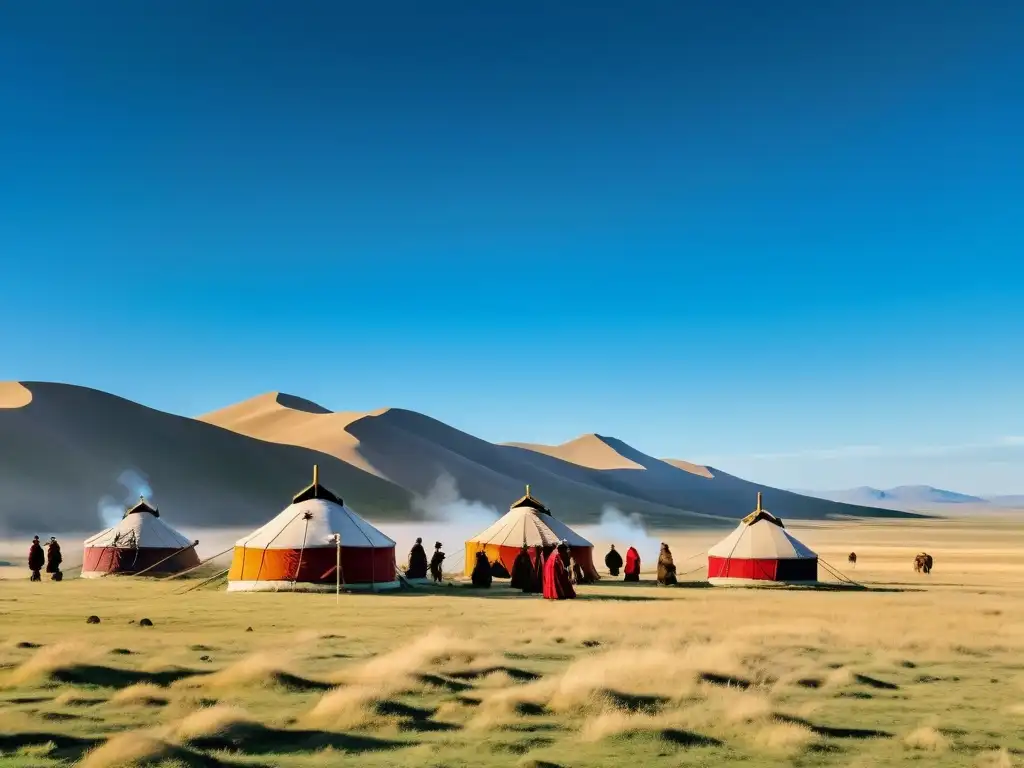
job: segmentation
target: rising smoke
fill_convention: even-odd
[[[660,540],[649,535],[643,519],[638,513],[626,514],[613,506],[607,504],[603,509],[599,524],[595,526],[580,526],[580,533],[594,543],[596,548],[595,559],[603,562],[603,553],[610,544],[614,544],[623,557],[630,546],[635,547],[640,555],[642,563],[652,564],[657,561],[660,548]]]
[[[120,501],[112,495],[104,495],[97,504],[97,511],[102,524],[107,527],[111,527],[117,524],[122,518],[127,507],[132,505],[142,497],[146,499],[149,503],[154,504],[153,492],[147,476],[142,471],[135,468],[127,468],[119,474],[116,480],[123,490]]]
[[[396,540],[396,557],[401,566],[416,537],[421,537],[429,555],[435,541],[441,542],[448,557],[445,562],[445,570],[450,572],[456,568],[461,570],[466,540],[484,530],[501,516],[495,508],[477,501],[468,501],[461,496],[455,478],[444,472],[425,495],[414,495],[412,503],[413,510],[423,515],[425,521],[415,523],[389,524],[386,530],[391,537]]]

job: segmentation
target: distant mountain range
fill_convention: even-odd
[[[825,491],[802,490],[797,492],[803,494],[844,503],[874,506],[900,510],[927,510],[958,505],[964,507],[995,508],[1024,508],[1024,495],[1010,496],[975,496],[938,488],[926,485],[905,485],[886,489],[881,489],[865,486],[845,490]]]
[[[557,446],[522,443],[494,444],[422,414],[392,407],[369,412],[335,412],[284,392],[261,395],[196,419],[168,414],[101,391],[66,384],[0,382],[0,532],[45,534],[94,530],[103,525],[106,513],[146,492],[172,522],[186,526],[231,527],[260,525],[282,509],[310,480],[313,463],[319,464],[321,480],[367,518],[383,522],[428,519],[431,504],[470,502],[503,511],[531,484],[533,493],[568,523],[597,523],[606,507],[642,515],[650,527],[729,527],[755,507],[757,491],[763,491],[765,507],[785,519],[821,519],[841,517],[904,517],[908,514],[874,503],[862,505],[811,497],[752,483],[712,467],[650,456],[615,438],[590,434]]]

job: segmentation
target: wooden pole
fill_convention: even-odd
[[[187,546],[183,547],[153,564],[139,571],[132,574],[126,574],[130,576],[139,576],[157,567],[166,561],[187,550],[198,546],[198,539]]]
[[[340,604],[341,563],[341,537],[340,533],[335,533],[336,545],[336,604]]]

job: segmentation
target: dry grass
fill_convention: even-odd
[[[120,765],[201,766],[275,765],[281,768],[546,765],[609,768],[625,764],[801,766],[964,765],[1010,768],[1024,751],[1021,656],[1024,646],[1024,526],[883,523],[840,527],[821,525],[798,533],[834,564],[853,548],[861,558],[855,575],[875,591],[668,589],[607,583],[580,589],[582,599],[562,605],[494,590],[488,599],[458,588],[407,594],[334,596],[273,594],[229,595],[211,588],[176,597],[173,585],[123,579],[31,585],[24,581],[3,582],[5,622],[0,631],[0,765],[41,768],[79,764],[89,768]],[[911,573],[909,558],[922,548],[934,553],[937,568],[929,578]],[[681,556],[706,546],[699,534],[673,543]],[[156,626],[143,630],[132,622],[149,615]],[[83,619],[94,612],[103,622],[88,626]]]

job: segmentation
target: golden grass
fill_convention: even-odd
[[[1020,763],[1024,628],[1024,526],[945,523],[818,526],[797,532],[834,564],[851,548],[861,557],[855,575],[874,591],[668,589],[607,583],[580,589],[581,600],[559,604],[494,590],[488,598],[458,587],[407,594],[342,596],[267,594],[229,595],[214,589],[174,595],[175,585],[126,579],[54,583],[3,582],[5,622],[0,628],[0,765],[39,768],[141,765],[408,768],[440,765],[673,766],[727,765],[801,766],[972,765],[1006,768]],[[913,574],[908,562],[920,548],[934,553],[937,569],[928,577]],[[681,557],[705,543],[690,535],[673,545]],[[155,620],[152,629],[129,623],[144,615]],[[84,623],[89,613],[102,616],[98,626]]]

